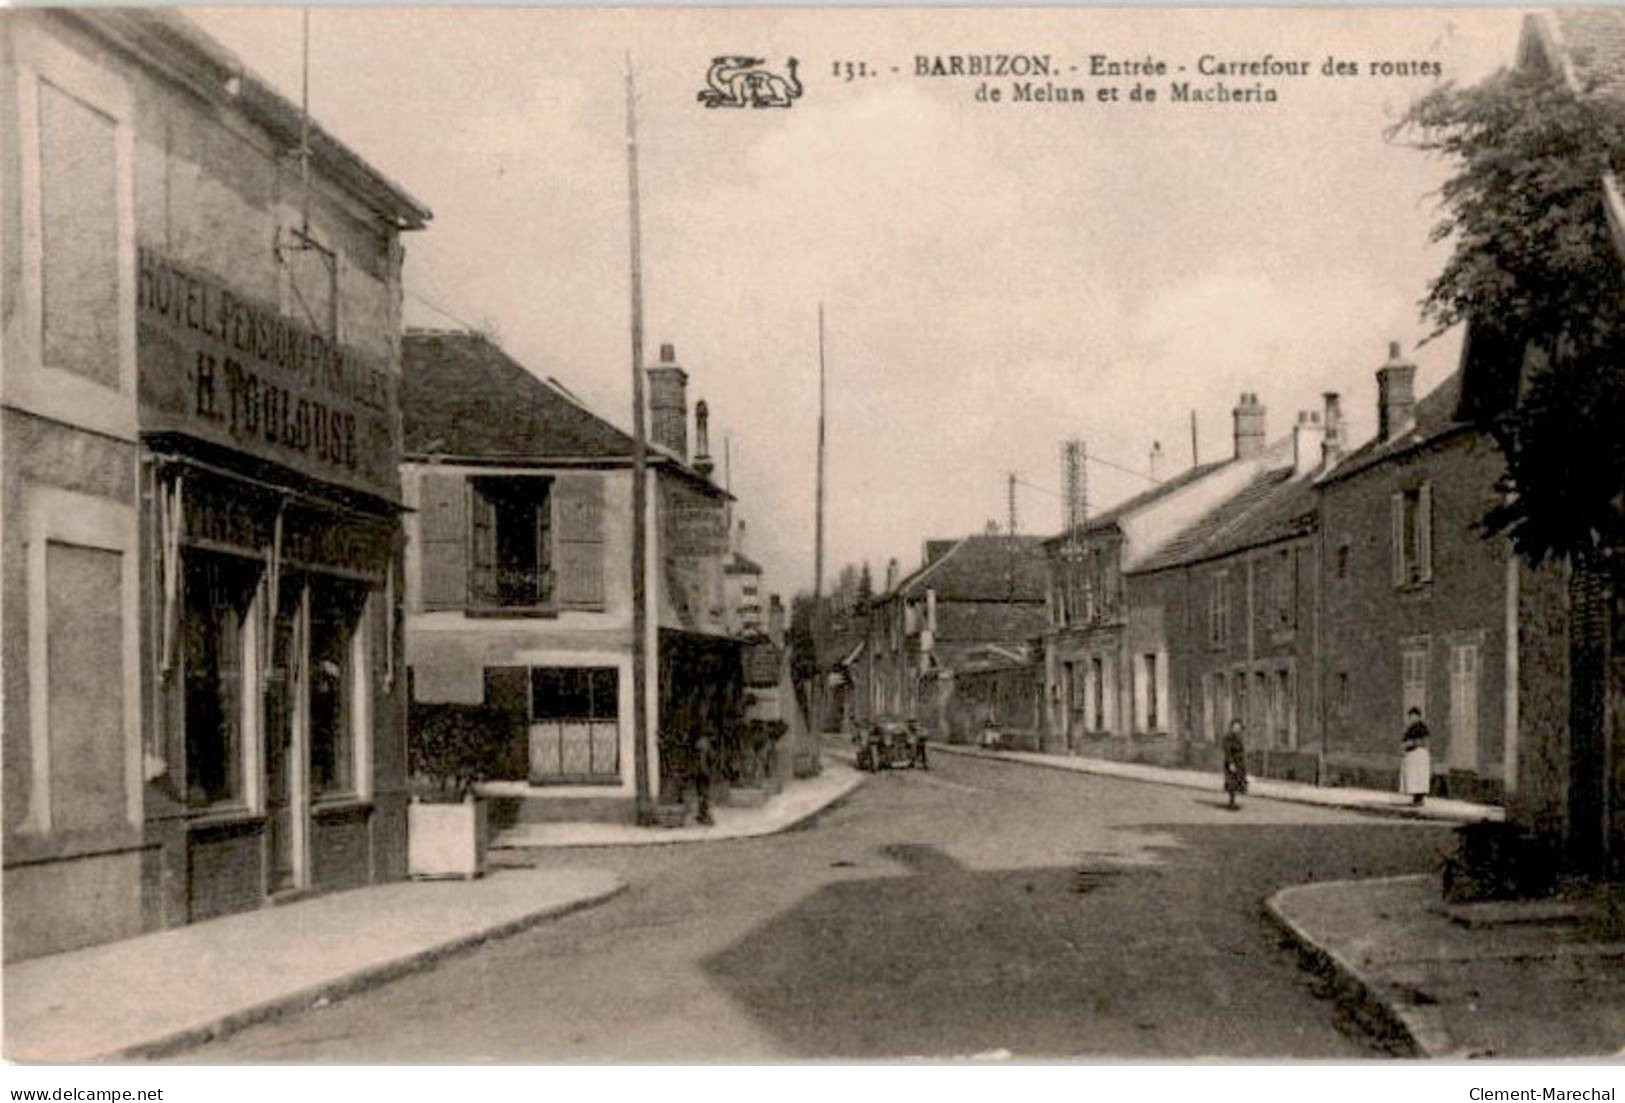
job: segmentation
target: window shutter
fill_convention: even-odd
[[[469,533],[469,577],[468,592],[472,603],[479,606],[494,606],[498,604],[496,540],[496,513],[494,501],[475,484],[467,496],[470,514]]]
[[[425,471],[420,483],[421,602],[424,609],[462,608],[467,599],[467,548],[468,532],[466,479],[461,475]]]
[[[557,574],[556,592],[560,608],[601,609],[605,606],[604,557],[603,479],[596,475],[570,475],[561,477],[556,484],[555,567]]]
[[[1419,563],[1419,578],[1425,582],[1432,580],[1431,548],[1431,485],[1424,482],[1419,491],[1417,522],[1417,552]]]
[[[1391,560],[1392,568],[1392,582],[1395,587],[1403,586],[1406,581],[1405,571],[1404,494],[1397,492],[1391,495],[1391,517],[1392,539]]]

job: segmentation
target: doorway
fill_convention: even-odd
[[[280,580],[267,660],[264,737],[265,759],[265,808],[268,838],[267,893],[273,894],[301,889],[309,883],[305,859],[306,833],[305,718],[305,675],[302,661],[308,629],[308,611],[302,579],[297,576]]]

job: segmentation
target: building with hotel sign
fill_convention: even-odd
[[[262,905],[279,897],[403,876],[405,836],[404,704],[399,616],[401,234],[425,226],[428,209],[363,162],[181,16],[161,11],[89,10],[18,12],[0,23],[0,83],[18,94],[0,113],[0,315],[3,319],[4,547],[4,913],[6,958],[32,957]]]

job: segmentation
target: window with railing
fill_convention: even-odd
[[[551,480],[542,477],[478,478],[472,481],[472,530],[469,583],[472,605],[499,608],[548,608],[554,605],[554,590]]]

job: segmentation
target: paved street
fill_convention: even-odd
[[[619,898],[339,1003],[253,1028],[185,1056],[194,1061],[455,1061],[871,1058],[968,1055],[1004,1050],[1017,1057],[1078,1056],[1172,1059],[1206,1056],[1356,1058],[1382,1055],[1261,916],[1262,897],[1287,883],[1425,871],[1450,837],[1444,827],[1259,800],[1228,814],[1219,794],[940,756],[930,774],[885,774],[799,830],[769,838],[677,847],[593,849],[589,862],[627,878],[632,888]],[[525,862],[581,865],[585,851],[523,851]]]

